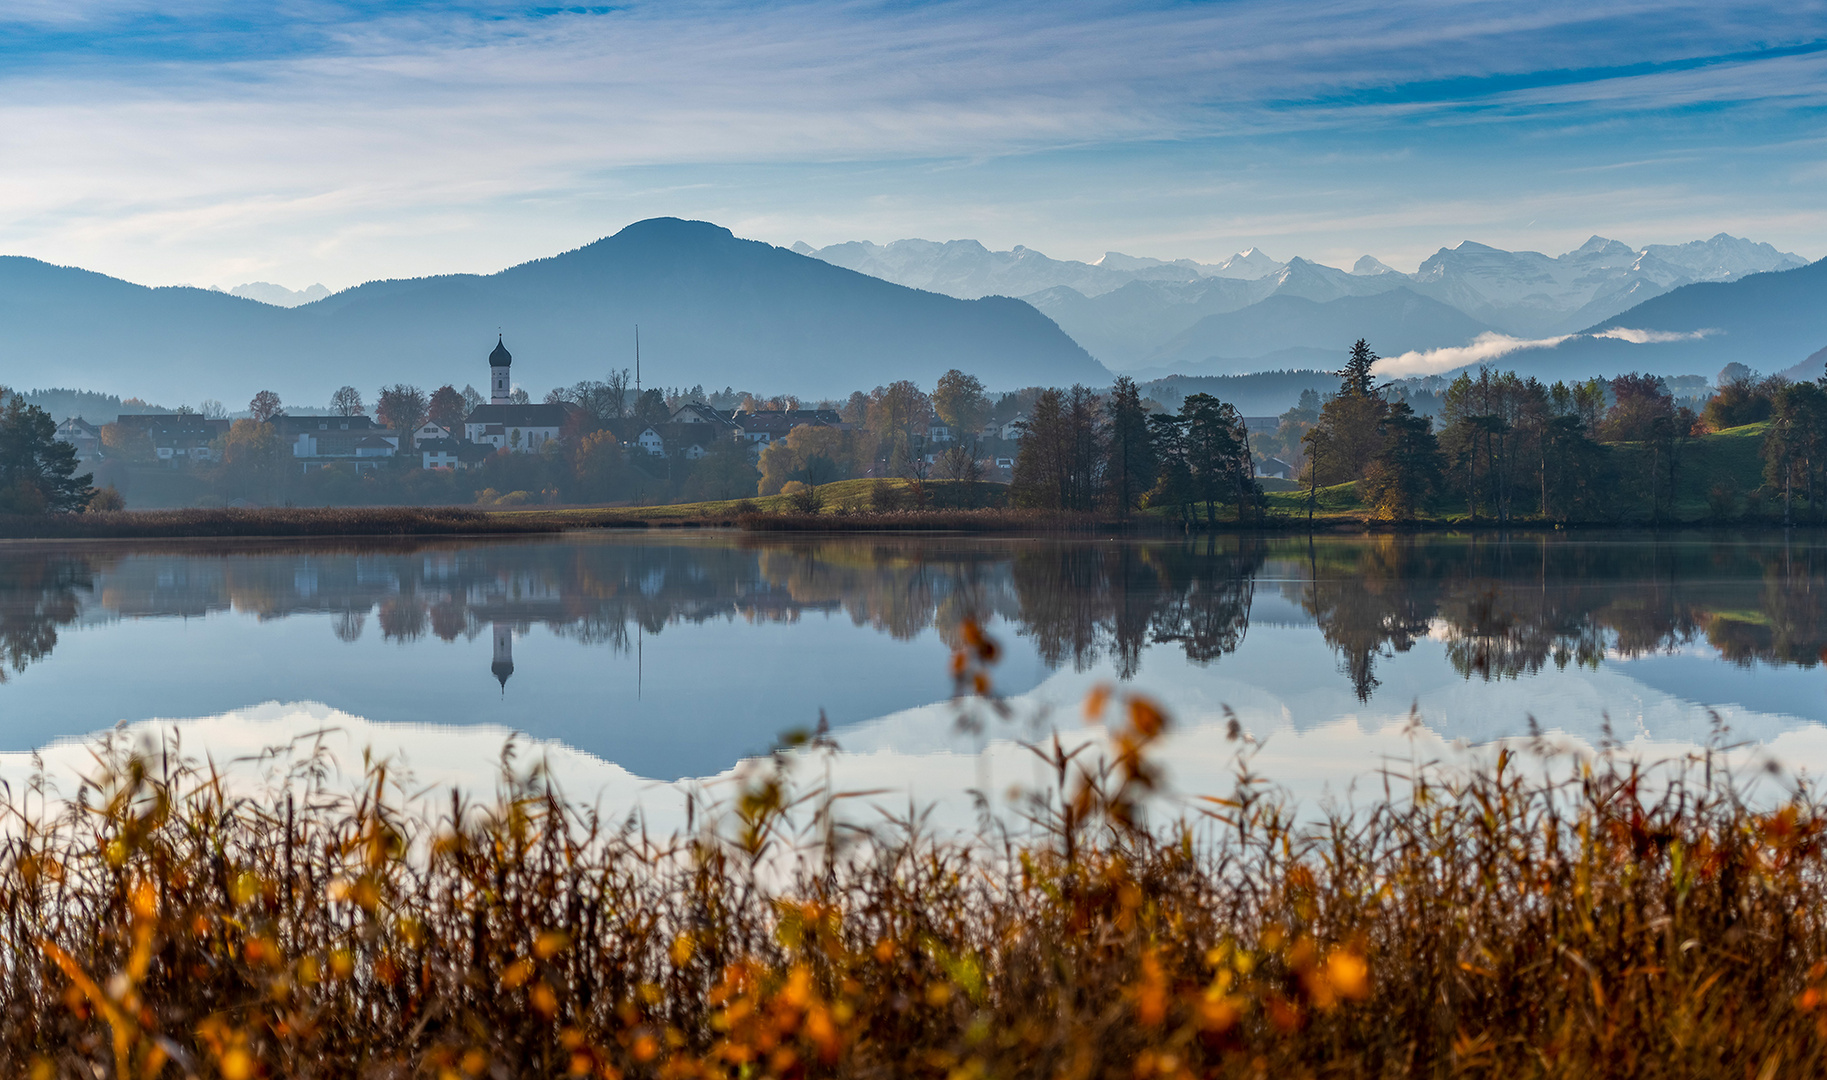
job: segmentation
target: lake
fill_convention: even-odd
[[[1300,794],[1337,793],[1389,762],[1543,730],[1586,747],[1612,740],[1649,755],[1680,753],[1710,741],[1749,741],[1782,761],[1818,771],[1827,761],[1827,697],[1820,667],[1827,634],[1827,538],[1818,535],[1234,537],[1158,540],[848,536],[785,539],[736,533],[654,530],[508,541],[0,544],[0,752],[17,772],[35,752],[79,764],[81,741],[115,726],[180,733],[187,751],[229,758],[333,728],[339,755],[398,754],[427,780],[487,785],[508,732],[523,732],[522,758],[542,753],[571,792],[627,801],[690,779],[717,777],[791,733],[827,725],[846,781],[941,802],[1027,780],[1035,768],[1020,744],[1056,730],[1085,739],[1079,701],[1100,682],[1149,694],[1176,718],[1166,764],[1178,790],[1215,790],[1229,782],[1239,744],[1225,737],[1232,716],[1251,735],[1255,768]],[[965,617],[976,616],[1005,649],[994,676],[1013,713],[976,731],[959,725],[946,662]]]

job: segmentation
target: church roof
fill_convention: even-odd
[[[466,418],[465,424],[499,424],[512,427],[564,427],[577,407],[569,403],[529,403],[521,405],[507,404],[503,405],[483,404],[476,406]]]
[[[498,344],[489,356],[490,367],[511,366],[511,355],[500,338],[498,336]]]

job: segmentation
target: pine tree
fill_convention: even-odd
[[[1371,349],[1365,339],[1358,339],[1352,347],[1346,366],[1337,373],[1342,378],[1341,396],[1369,397],[1375,392],[1371,367],[1380,359]]]
[[[34,514],[48,512],[70,512],[82,510],[94,494],[92,474],[76,475],[79,466],[74,445],[56,439],[56,424],[47,412],[0,388],[0,497],[0,512]]]
[[[1431,499],[1441,484],[1441,454],[1428,417],[1416,415],[1404,401],[1390,406],[1382,425],[1384,445],[1371,462],[1364,483],[1366,501],[1381,520],[1408,521]]]
[[[1108,419],[1107,457],[1105,472],[1110,498],[1120,519],[1126,518],[1129,510],[1137,506],[1155,478],[1156,458],[1150,432],[1149,419],[1134,381],[1126,376],[1119,376],[1105,405]]]

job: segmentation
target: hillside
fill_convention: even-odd
[[[633,326],[640,325],[645,384],[731,386],[811,395],[837,394],[904,377],[930,385],[949,367],[971,369],[993,387],[1108,381],[1108,373],[1046,317],[1025,302],[1001,297],[963,300],[900,286],[763,243],[742,240],[714,224],[654,218],[580,249],[487,275],[454,275],[374,282],[287,309],[204,289],[146,287],[19,257],[0,259],[0,314],[9,328],[9,349],[0,362],[0,385],[68,385],[175,403],[213,397],[236,405],[266,387],[298,403],[321,404],[338,385],[351,383],[370,395],[382,382],[483,384],[486,356],[499,327],[515,352],[515,378],[537,398],[548,389],[633,364]]]
[[[1755,274],[1732,281],[1688,284],[1652,298],[1592,326],[1554,348],[1512,353],[1500,365],[1546,379],[1575,378],[1643,370],[1657,375],[1713,374],[1730,362],[1740,362],[1759,372],[1772,373],[1796,367],[1827,345],[1827,259],[1797,269]]]

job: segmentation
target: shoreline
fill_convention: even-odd
[[[356,507],[328,508],[156,510],[36,517],[0,516],[0,542],[45,541],[428,538],[547,536],[576,531],[721,529],[755,534],[864,533],[883,535],[980,534],[1114,534],[1143,537],[1218,535],[1313,535],[1579,533],[1607,532],[1645,535],[1727,531],[1773,533],[1820,528],[1814,523],[1785,524],[1765,519],[1671,521],[1662,523],[1618,521],[1558,522],[1528,519],[1505,522],[1434,519],[1394,522],[1334,511],[1308,520],[1279,514],[1247,522],[1183,523],[1144,513],[1122,520],[1099,514],[1057,513],[996,508],[874,512],[802,513],[720,509],[694,515],[673,507],[528,509],[507,511],[453,507]]]

